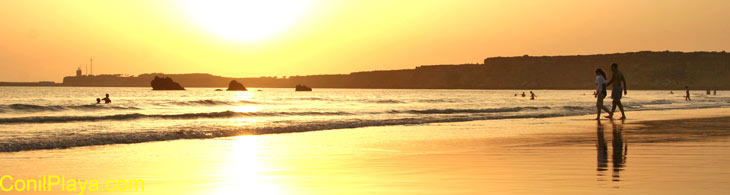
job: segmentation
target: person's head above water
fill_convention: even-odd
[[[99,103],[101,102],[101,99],[100,98],[96,98],[96,102]]]

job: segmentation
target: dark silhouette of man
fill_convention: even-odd
[[[529,96],[531,97],[530,100],[534,100],[537,96],[531,91],[530,92],[531,95]]]
[[[607,118],[612,118],[616,108],[618,106],[622,116],[620,119],[626,119],[626,115],[625,115],[623,106],[621,102],[622,94],[623,90],[623,96],[627,94],[625,77],[620,70],[619,72],[618,65],[614,62],[611,66],[612,74],[612,78],[606,85],[612,85],[612,95],[613,103],[611,112]]]
[[[106,97],[101,100],[104,100],[105,104],[108,104],[112,102],[110,98],[109,99],[109,94],[106,94]]]
[[[685,86],[686,92],[685,101],[691,101],[690,94],[688,86]]]

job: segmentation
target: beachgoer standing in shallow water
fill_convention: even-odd
[[[107,104],[111,103],[111,99],[109,98],[109,94],[106,94],[106,97],[101,100],[104,100],[105,104]]]
[[[612,95],[613,103],[611,112],[609,114],[608,118],[612,118],[616,108],[618,106],[622,116],[620,119],[626,119],[622,103],[621,104],[622,93],[623,91],[623,95],[627,95],[625,78],[621,71],[619,71],[618,66],[615,62],[611,66],[612,74],[612,78],[606,85],[612,85]]]
[[[688,87],[689,86],[685,86],[686,92],[685,101],[691,101],[690,94]]]
[[[534,100],[537,96],[531,91],[530,92],[531,95],[529,96],[531,97],[530,100]]]
[[[601,69],[599,68],[595,70],[596,78],[597,88],[595,92],[597,100],[596,106],[597,108],[597,115],[596,120],[600,120],[601,109],[602,111],[602,108],[605,112],[610,113],[609,109],[603,105],[603,101],[604,99],[607,95],[606,88],[606,83],[607,85],[608,81],[606,78],[605,72]]]

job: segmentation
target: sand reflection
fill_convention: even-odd
[[[261,156],[263,147],[260,145],[258,136],[239,136],[234,138],[233,144],[228,152],[220,153],[224,163],[220,168],[218,175],[220,177],[220,183],[215,185],[212,192],[207,194],[282,194],[278,186],[272,182],[273,176],[265,174],[271,170],[266,164]]]
[[[624,170],[625,164],[626,162],[628,145],[625,141],[622,134],[623,128],[623,121],[615,121],[611,120],[612,136],[612,159],[611,157],[612,165],[612,181],[620,181],[620,172]],[[602,176],[605,176],[604,172],[608,170],[608,148],[606,140],[604,134],[604,125],[599,122],[597,124],[597,168],[599,180],[602,180]]]

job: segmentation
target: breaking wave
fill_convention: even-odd
[[[185,105],[191,106],[202,105],[208,105],[212,106],[217,105],[227,105],[248,104],[259,104],[258,102],[248,101],[243,100],[235,101],[228,101],[208,100],[194,100],[190,101],[174,102],[173,104],[186,106]]]
[[[47,105],[47,106],[27,104],[12,104],[8,105],[0,105],[0,110],[14,112],[44,112],[53,111],[76,110],[84,110],[88,111],[99,110],[139,110],[140,108],[135,107],[115,106],[98,104],[80,105],[69,105],[65,106],[61,105]]]
[[[517,112],[525,110],[551,109],[548,107],[505,107],[503,108],[497,108],[475,109],[436,109],[414,110],[399,111],[397,110],[391,110],[390,113],[401,113],[422,114],[453,114],[488,113],[494,113],[513,112]]]
[[[124,132],[110,132],[86,134],[64,133],[51,137],[28,139],[5,140],[5,142],[0,142],[0,152],[14,152],[28,150],[51,149],[58,149],[85,146],[116,144],[123,144],[170,140],[183,139],[194,139],[224,137],[251,134],[265,134],[288,133],[364,127],[379,126],[406,125],[447,122],[459,122],[481,120],[489,120],[519,118],[543,118],[565,116],[562,114],[531,114],[527,115],[497,116],[465,116],[443,117],[412,118],[360,120],[353,119],[349,120],[319,121],[292,124],[288,125],[257,127],[214,126],[196,126],[178,127],[174,130],[162,131]]]
[[[221,112],[191,113],[164,115],[166,114],[142,114],[138,113],[98,116],[39,116],[10,118],[0,118],[0,124],[38,123],[53,123],[76,122],[105,121],[103,120],[125,120],[148,119],[186,119],[209,118],[226,118],[244,116],[289,116],[334,115],[348,115],[351,113],[343,112],[244,112],[225,111]]]
[[[402,101],[389,99],[385,99],[383,100],[369,100],[363,101],[368,103],[385,104],[398,104],[407,103]]]

